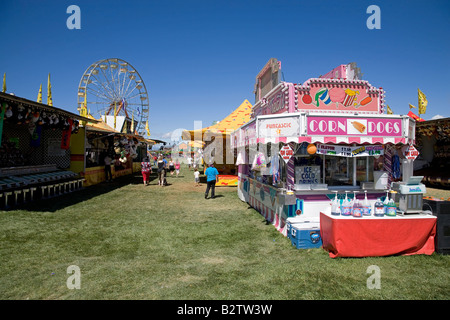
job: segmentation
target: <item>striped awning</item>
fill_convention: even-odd
[[[250,146],[258,144],[277,143],[299,143],[299,144],[304,142],[308,143],[335,144],[356,144],[360,145],[369,144],[404,144],[404,145],[412,143],[410,139],[404,138],[376,137],[341,137],[319,136],[302,136],[298,137],[288,137],[266,138],[258,138],[248,139],[231,147],[236,148],[246,146]]]

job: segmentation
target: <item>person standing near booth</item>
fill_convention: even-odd
[[[141,163],[141,172],[143,177],[143,181],[144,185],[148,185],[150,181],[149,179],[152,171],[151,168],[151,164],[148,157],[145,157]]]
[[[107,153],[104,159],[104,163],[105,179],[106,182],[110,182],[112,181],[112,177],[111,166],[112,159]]]
[[[158,185],[163,186],[165,185],[166,165],[166,163],[165,159],[163,159],[162,155],[160,155],[157,162],[158,172]]]
[[[205,194],[205,199],[207,199],[210,190],[211,188],[211,198],[214,199],[215,197],[215,185],[217,181],[219,173],[217,169],[215,168],[213,164],[210,164],[208,168],[205,170],[205,174],[207,178],[207,186]]]

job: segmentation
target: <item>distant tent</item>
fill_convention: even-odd
[[[193,130],[184,130],[181,137],[185,140],[189,140],[194,141],[198,137],[202,137],[202,141],[204,140],[203,138],[204,134],[208,131],[212,133],[224,133],[222,134],[230,133],[250,121],[251,117],[251,112],[252,106],[248,100],[244,100],[244,102],[235,110],[225,118],[219,122],[215,124],[201,129]]]

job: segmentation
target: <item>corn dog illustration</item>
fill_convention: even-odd
[[[368,96],[369,97],[367,97],[362,100],[361,99],[360,105],[363,106],[371,102],[372,100],[372,98]]]
[[[359,102],[359,104],[355,102],[354,104],[355,108],[355,109],[359,109],[358,108],[366,105],[372,101],[372,98],[368,96],[366,97]]]
[[[366,130],[366,126],[360,123],[361,122],[354,121],[350,123],[354,126],[354,128],[357,130],[361,133],[362,133]]]

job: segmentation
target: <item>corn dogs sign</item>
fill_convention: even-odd
[[[402,129],[402,119],[380,118],[350,118],[330,117],[308,116],[307,121],[307,131],[308,135],[342,136],[344,135],[353,136],[361,136],[402,137],[403,130]]]

